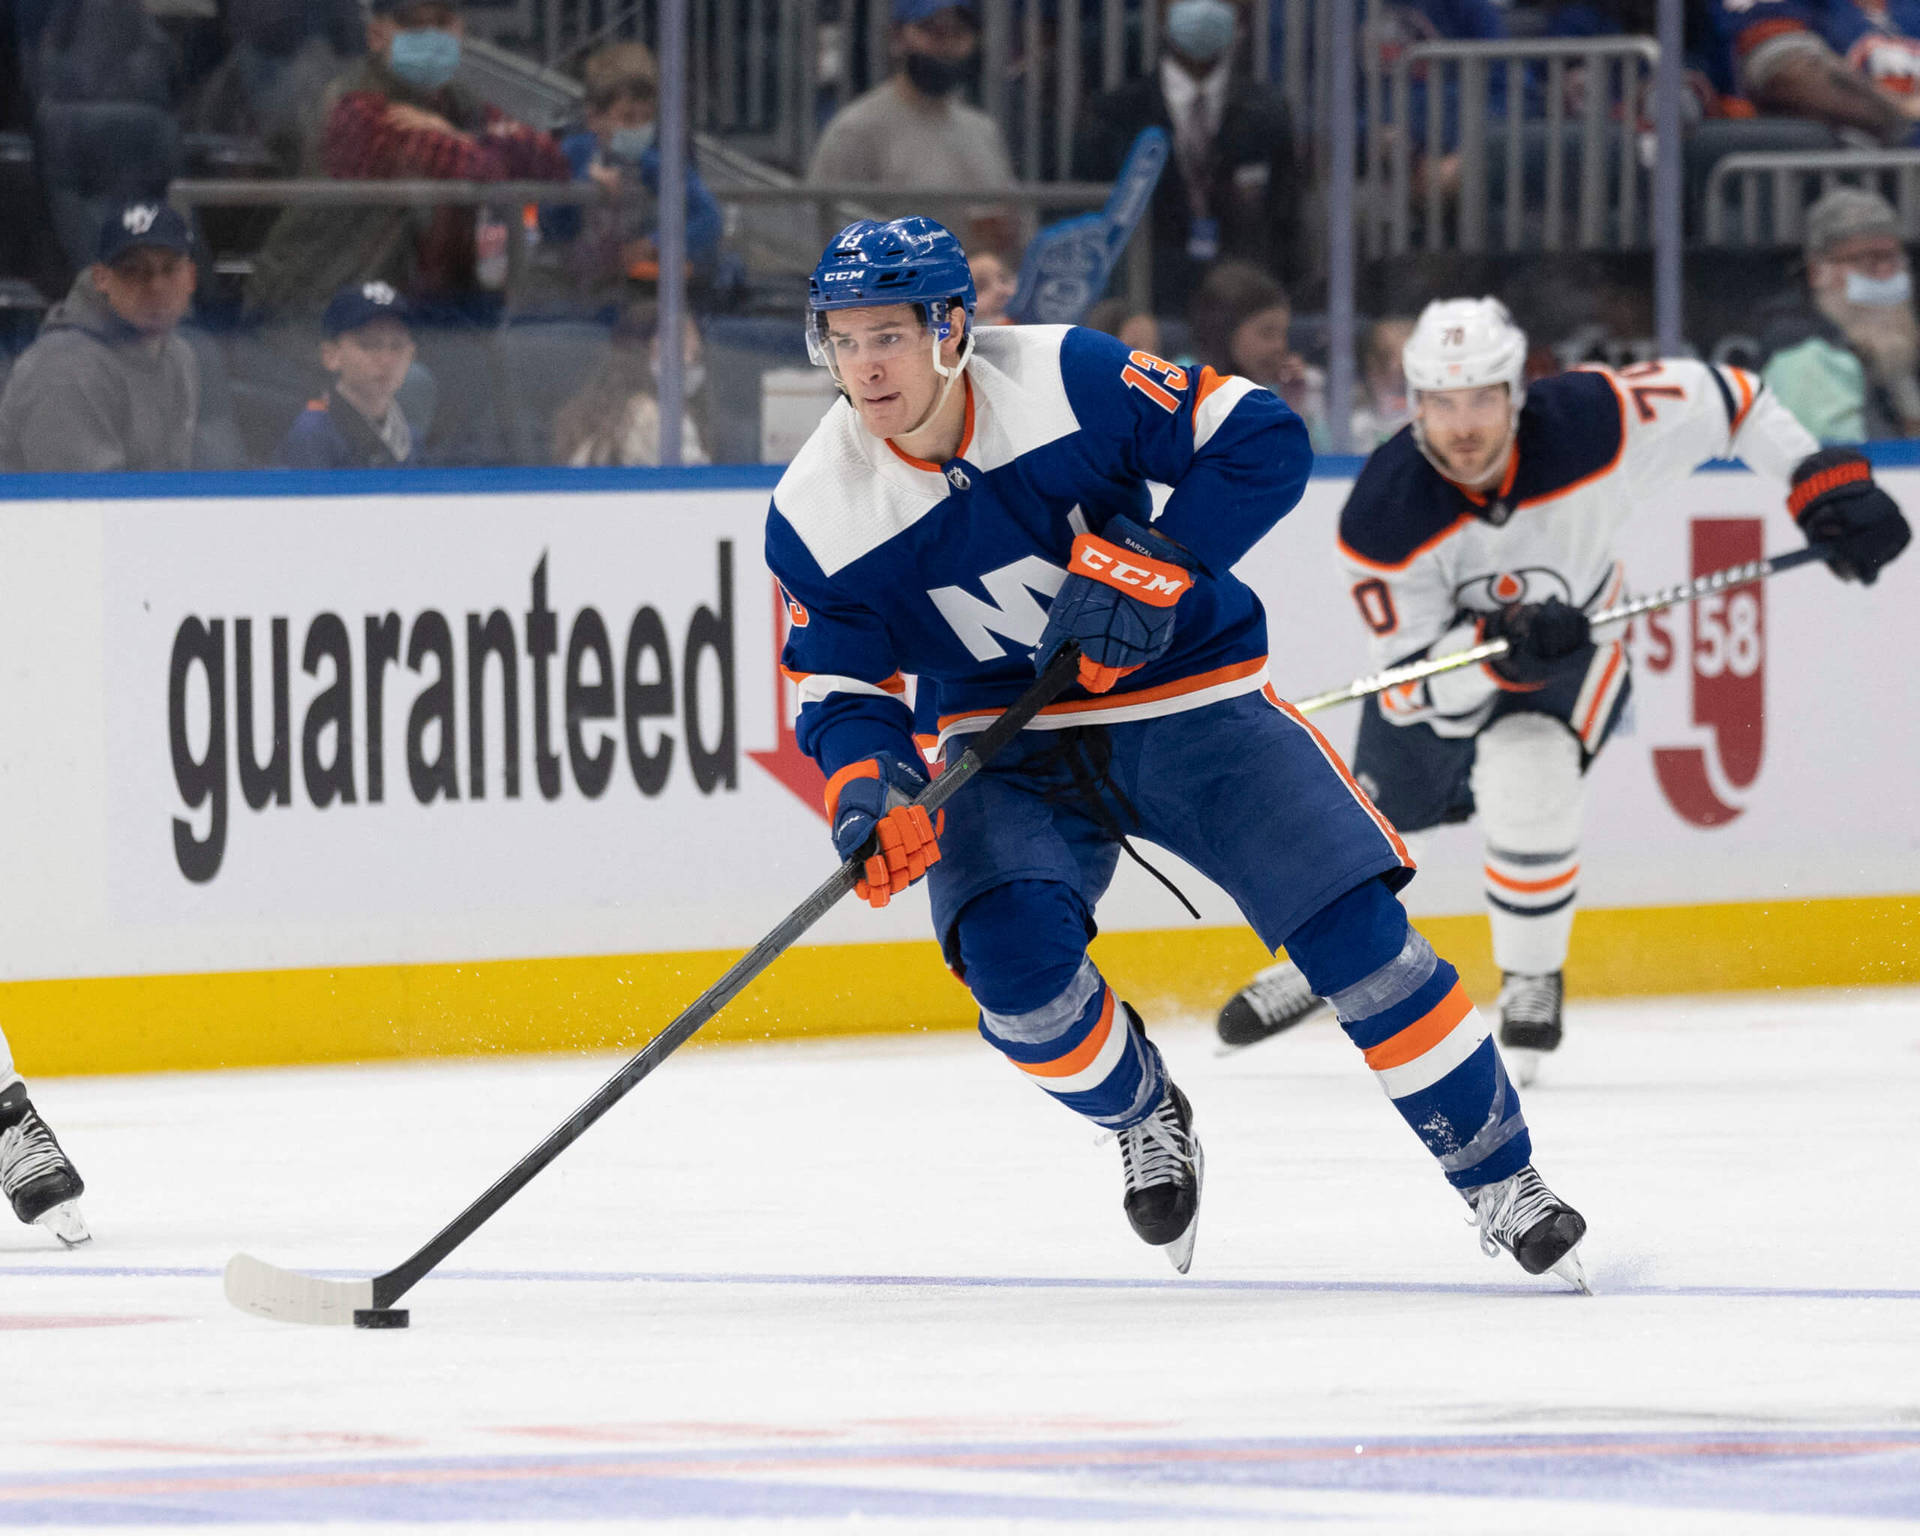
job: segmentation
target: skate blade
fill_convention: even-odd
[[[1576,1245],[1547,1271],[1567,1282],[1583,1295],[1592,1296],[1593,1292]]]
[[[1509,1074],[1516,1086],[1523,1089],[1532,1087],[1538,1077],[1544,1053],[1532,1049],[1517,1047],[1501,1047],[1501,1053]]]
[[[1195,1148],[1196,1200],[1194,1218],[1183,1233],[1163,1248],[1170,1262],[1179,1274],[1185,1275],[1189,1272],[1196,1242],[1200,1200],[1204,1187],[1204,1153],[1196,1141]]]
[[[67,1201],[48,1210],[36,1218],[36,1224],[43,1226],[69,1249],[78,1247],[90,1241],[92,1236],[75,1200]]]

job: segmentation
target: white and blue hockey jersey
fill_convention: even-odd
[[[1042,713],[1037,728],[1149,718],[1257,690],[1266,685],[1266,621],[1258,600],[1230,569],[1299,499],[1312,461],[1304,424],[1277,397],[1239,377],[1187,371],[1089,329],[1005,326],[981,331],[966,374],[967,422],[958,453],[942,465],[914,459],[867,432],[845,400],[836,403],[779,482],[767,523],[766,559],[787,595],[791,625],[782,666],[799,691],[798,742],[830,774],[877,751],[912,754],[915,718],[944,741],[982,727],[1030,685],[1048,603],[1063,583],[1073,538],[1122,514],[1147,522],[1152,481],[1174,488],[1154,526],[1194,555],[1196,586],[1179,604],[1171,649],[1100,696],[1075,689]],[[906,705],[907,674],[918,680],[914,709]]]

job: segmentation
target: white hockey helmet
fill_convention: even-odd
[[[1528,340],[1502,303],[1494,298],[1434,300],[1423,309],[1403,350],[1402,362],[1410,397],[1422,392],[1507,384],[1517,403],[1523,392]]]
[[[1506,384],[1511,414],[1509,432],[1516,431],[1525,396],[1526,337],[1500,300],[1490,297],[1433,300],[1422,311],[1401,355],[1410,406],[1416,407],[1413,428],[1417,445],[1430,458],[1417,409],[1420,393]]]

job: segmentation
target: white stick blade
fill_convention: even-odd
[[[227,1300],[238,1309],[276,1321],[315,1325],[350,1325],[354,1310],[373,1308],[372,1280],[333,1281],[274,1266],[241,1253],[231,1258],[225,1270],[224,1287]]]

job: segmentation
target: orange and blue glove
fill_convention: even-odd
[[[832,776],[826,787],[826,806],[834,844],[843,860],[855,857],[872,839],[873,851],[864,859],[863,874],[854,887],[857,895],[878,910],[926,873],[941,856],[937,838],[944,825],[944,811],[937,826],[923,807],[910,803],[930,783],[927,773],[917,763],[883,752],[850,764]]]
[[[1123,677],[1161,656],[1172,645],[1175,603],[1192,588],[1191,556],[1179,546],[1123,515],[1110,520],[1101,534],[1081,533],[1072,546],[1068,577],[1052,603],[1046,626],[1034,654],[1036,671],[1043,671],[1060,647],[1070,639],[1080,643],[1079,681],[1091,693],[1105,693]]]

